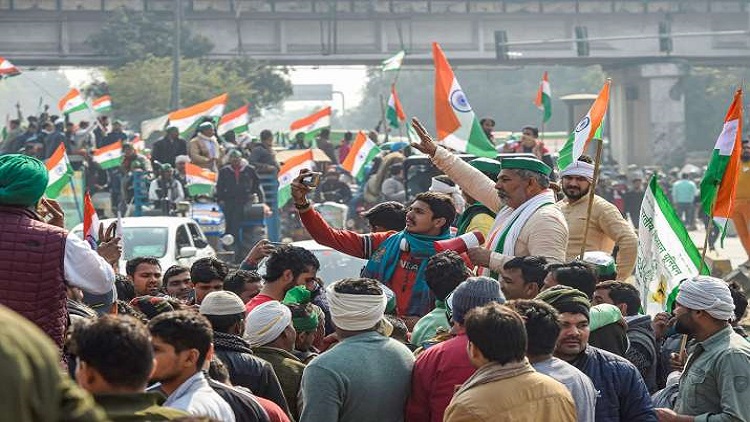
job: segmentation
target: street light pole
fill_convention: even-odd
[[[174,21],[173,61],[172,66],[173,77],[172,79],[171,100],[170,104],[172,109],[175,110],[179,109],[180,105],[180,69],[181,47],[181,41],[182,9],[182,0],[175,0]]]

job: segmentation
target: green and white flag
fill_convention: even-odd
[[[405,51],[401,49],[398,53],[382,62],[382,71],[396,71],[401,68],[402,62],[405,56]]]
[[[665,311],[671,311],[679,289],[679,282],[699,274],[709,274],[707,265],[701,266],[701,255],[658,182],[657,176],[653,176],[644,195],[639,218],[640,222],[638,238],[637,258],[635,272],[635,285],[641,294],[643,310],[650,315]]]

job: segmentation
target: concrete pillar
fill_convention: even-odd
[[[643,165],[670,165],[684,151],[685,139],[685,108],[684,97],[681,87],[681,77],[687,74],[687,67],[680,63],[654,63],[623,67],[604,69],[613,80],[610,96],[609,115],[610,127],[609,131],[613,158],[619,162],[620,170],[624,171],[629,164]]]
[[[286,30],[287,26],[284,20],[279,20],[277,23],[277,39],[279,49],[279,53],[284,54],[288,53],[287,46],[287,41]]]

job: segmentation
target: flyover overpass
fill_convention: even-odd
[[[613,79],[609,131],[615,147],[614,156],[622,163],[651,164],[665,162],[685,141],[685,107],[680,82],[691,64],[746,66],[750,60],[750,4],[743,0],[354,0],[182,0],[184,22],[196,32],[209,38],[215,46],[211,56],[217,59],[246,55],[276,64],[338,65],[351,64],[375,64],[404,47],[408,52],[406,65],[431,65],[430,43],[438,40],[454,65],[511,66],[530,64],[579,65],[601,64]],[[84,41],[101,27],[108,14],[120,7],[158,12],[165,21],[172,21],[177,0],[0,0],[0,54],[19,65],[106,65],[107,57],[97,56]],[[661,21],[670,21],[672,34],[697,33],[705,35],[674,38],[671,53],[660,52],[658,38],[636,39],[638,35],[656,35]],[[578,57],[574,42],[527,43],[540,40],[573,39],[576,26],[586,26],[591,40],[589,57]],[[500,30],[507,31],[511,61],[497,62],[494,32]]]

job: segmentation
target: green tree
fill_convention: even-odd
[[[157,57],[167,57],[172,55],[174,42],[174,22],[170,20],[163,20],[165,15],[152,12],[135,11],[121,8],[110,14],[107,20],[100,30],[88,38],[86,42],[92,47],[97,54],[113,57],[115,66],[121,66],[134,61],[142,60],[150,55]],[[192,58],[204,56],[213,49],[213,45],[209,39],[201,35],[193,34],[187,26],[182,25],[181,32],[181,48],[182,56],[186,58]]]
[[[291,94],[291,85],[284,76],[285,70],[279,71],[265,64],[248,59],[226,62],[195,59],[183,59],[180,65],[181,74],[180,87],[182,94],[181,105],[186,106],[211,98],[224,92],[230,93],[227,111],[250,102],[253,111],[278,105],[285,97]],[[172,78],[170,58],[147,57],[148,58],[104,71],[109,92],[113,99],[118,117],[135,124],[143,120],[165,114],[169,111],[170,93]]]

